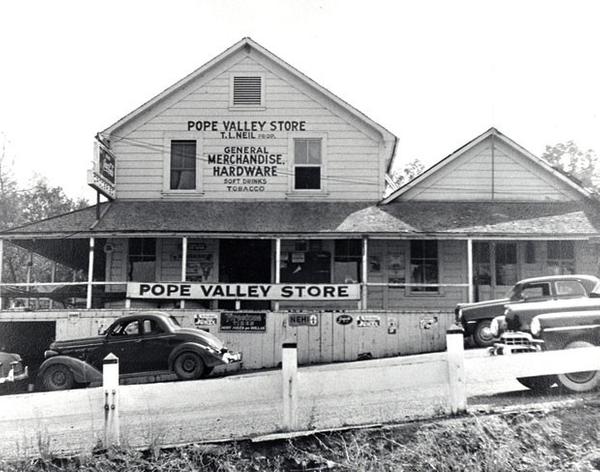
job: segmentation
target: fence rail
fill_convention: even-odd
[[[600,369],[600,347],[596,347],[494,357],[478,357],[480,353],[464,352],[461,331],[448,330],[447,352],[346,363],[340,363],[297,368],[297,347],[292,343],[283,344],[282,369],[243,375],[197,381],[117,386],[114,369],[101,388],[8,396],[3,398],[0,419],[0,456],[20,456],[44,453],[74,453],[89,451],[95,446],[119,443],[136,447],[248,438],[288,431],[323,430],[377,423],[397,422],[447,413],[459,413],[468,409],[467,398],[483,383],[511,380],[515,389],[514,378]]]

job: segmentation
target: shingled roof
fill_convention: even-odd
[[[364,202],[252,202],[122,201],[102,204],[100,220],[96,221],[96,208],[92,207],[4,231],[0,237],[8,239],[55,238],[77,238],[91,236],[199,234],[197,235],[280,235],[293,234],[316,235],[360,235],[364,234],[405,237],[417,236],[462,237],[470,236],[505,237],[587,237],[600,235],[600,210],[585,202],[551,203],[438,202],[397,201],[383,206]]]

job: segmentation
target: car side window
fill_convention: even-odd
[[[549,298],[550,296],[550,289],[549,284],[545,283],[543,284],[534,284],[528,285],[524,287],[521,293],[521,299],[526,300]]]
[[[131,336],[139,334],[139,329],[138,320],[130,320],[132,321],[120,323],[111,330],[110,335],[113,336]]]
[[[586,296],[586,292],[582,284],[575,280],[566,280],[564,281],[557,281],[555,285],[556,292],[557,296],[562,297],[571,297]]]
[[[157,321],[152,319],[144,319],[143,322],[143,333],[144,335],[153,334],[159,334],[163,332],[163,329],[162,329]]]

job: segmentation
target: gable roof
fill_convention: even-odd
[[[108,135],[157,106],[177,92],[192,84],[218,65],[241,51],[245,50],[249,52],[253,50],[272,61],[342,109],[379,134],[384,141],[388,142],[391,150],[388,160],[388,169],[392,160],[396,145],[397,137],[385,128],[343,100],[302,73],[277,56],[248,37],[244,38],[211,60],[125,116],[98,134],[101,135]]]
[[[563,171],[554,167],[545,160],[536,156],[505,135],[492,126],[491,128],[459,148],[423,172],[415,178],[392,192],[387,196],[382,199],[381,203],[386,204],[395,200],[410,190],[427,180],[473,148],[487,139],[493,137],[501,141],[514,149],[538,166],[544,171],[552,175],[560,181],[568,186],[584,197],[590,198],[595,194],[582,186],[578,181]]]

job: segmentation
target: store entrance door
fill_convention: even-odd
[[[220,240],[219,259],[219,282],[224,283],[271,283],[271,240],[224,239]],[[240,309],[260,310],[270,309],[270,301],[241,301]],[[219,301],[218,307],[222,309],[233,310],[236,302],[232,300]]]

